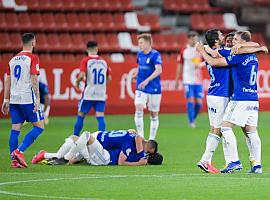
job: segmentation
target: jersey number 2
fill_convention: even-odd
[[[20,78],[21,74],[21,66],[20,65],[16,65],[14,68],[14,76],[17,80],[17,82]]]
[[[95,85],[98,84],[103,84],[105,81],[105,75],[103,73],[103,68],[99,69],[99,70],[95,68],[94,68],[92,72],[93,72],[94,79],[94,83]]]

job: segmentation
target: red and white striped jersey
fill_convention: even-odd
[[[196,48],[189,45],[187,45],[186,48],[181,49],[180,52],[180,53],[177,58],[177,62],[182,64],[183,66],[183,83],[186,84],[202,84],[202,73],[200,67],[194,67],[202,62],[202,59],[198,51],[196,51]]]
[[[107,65],[106,61],[97,55],[86,56],[81,62],[80,65],[80,71],[86,73],[86,82],[85,87],[83,93],[83,99],[88,100],[105,101],[106,99],[106,87],[107,77],[110,73],[110,69]]]
[[[29,104],[34,103],[35,99],[34,92],[33,94],[31,79],[31,75],[39,75],[39,60],[38,56],[35,55],[28,51],[22,51],[19,53],[10,60],[9,65],[7,70],[7,74],[10,75],[11,79],[10,98],[10,103],[13,104]]]

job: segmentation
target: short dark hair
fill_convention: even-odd
[[[154,149],[154,153],[156,153],[158,150],[158,143],[154,140],[150,140],[148,141],[150,145],[150,147]]]
[[[205,38],[207,43],[211,48],[215,45],[217,39],[218,41],[219,39],[219,37],[218,32],[221,30],[217,29],[212,29],[208,30],[205,34]]]
[[[24,33],[22,36],[21,41],[22,39],[23,44],[27,44],[32,41],[35,37],[35,34],[33,33]]]
[[[86,48],[94,48],[98,46],[97,42],[95,41],[88,41],[86,46],[88,47]]]
[[[236,32],[231,32],[227,34],[226,33],[225,40],[229,37],[234,37],[235,33]]]
[[[241,39],[247,42],[251,41],[251,33],[248,31],[239,31],[235,33],[238,35],[240,35]]]
[[[195,31],[189,31],[187,35],[188,38],[194,37],[200,35]]]
[[[163,161],[163,157],[162,154],[161,154],[157,152],[156,153],[148,155],[148,159],[147,161],[149,165],[161,165]]]

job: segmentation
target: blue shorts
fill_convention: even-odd
[[[10,112],[12,124],[24,123],[25,121],[28,122],[37,122],[44,119],[43,111],[42,111],[40,107],[37,113],[33,112],[34,108],[34,104],[10,104]]]
[[[95,111],[96,112],[104,112],[105,110],[105,101],[99,101],[91,100],[87,100],[81,99],[79,102],[78,108],[79,107],[78,111],[83,113],[86,114],[90,111],[93,106]]]
[[[192,98],[190,97],[199,98],[203,98],[204,94],[203,96],[203,89],[202,85],[196,85],[186,84],[184,85],[186,98]]]

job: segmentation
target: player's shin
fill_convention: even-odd
[[[202,105],[203,104],[197,103],[195,105],[194,117],[194,121],[196,119],[201,109]]]
[[[227,144],[228,156],[229,162],[235,162],[239,160],[237,147],[237,143],[236,138],[233,131],[232,132],[232,128],[228,127],[221,127],[221,132],[225,140],[226,146]]]
[[[144,126],[143,115],[143,111],[136,111],[135,114],[134,119],[137,131],[139,136],[144,137]]]
[[[201,160],[202,162],[207,164],[211,164],[211,159],[212,161],[213,154],[218,146],[219,143],[221,139],[218,135],[210,133],[209,133],[206,143],[206,148]]]
[[[91,135],[89,132],[83,132],[81,136],[78,139],[72,146],[68,153],[65,156],[64,154],[64,159],[69,160],[71,160],[74,156],[75,158],[76,153],[78,153],[84,151],[85,147],[86,148],[88,147],[86,146]]]
[[[187,102],[187,111],[189,123],[193,123],[194,121],[194,115],[195,117],[194,112],[194,103],[192,102]]]
[[[96,118],[98,122],[98,130],[101,131],[105,131],[106,129],[106,125],[104,116],[100,116],[96,117]]]
[[[79,136],[82,128],[83,126],[84,117],[83,117],[79,115],[77,117],[76,125],[75,123],[74,130],[74,135],[75,135]]]
[[[9,141],[10,153],[11,154],[14,150],[18,148],[18,139],[20,132],[20,131],[15,130],[11,130]]]
[[[224,155],[225,163],[226,163],[225,167],[226,166],[230,163],[230,159],[228,149],[227,144],[223,136],[222,139],[222,144]]]
[[[154,116],[153,118],[151,115],[150,120],[151,120],[150,125],[150,133],[149,140],[155,140],[156,135],[159,125],[159,120],[158,116]]]
[[[26,135],[23,141],[19,147],[18,148],[20,152],[24,152],[38,137],[43,131],[45,129],[39,128],[41,127],[34,126],[32,130]]]
[[[245,140],[249,151],[249,161],[252,162],[254,161],[254,155],[251,143],[251,141],[249,137],[245,136]]]
[[[247,132],[249,139],[250,137],[251,146],[254,156],[254,166],[259,165],[261,165],[261,141],[259,136],[257,132],[258,131],[253,131],[251,132]]]

